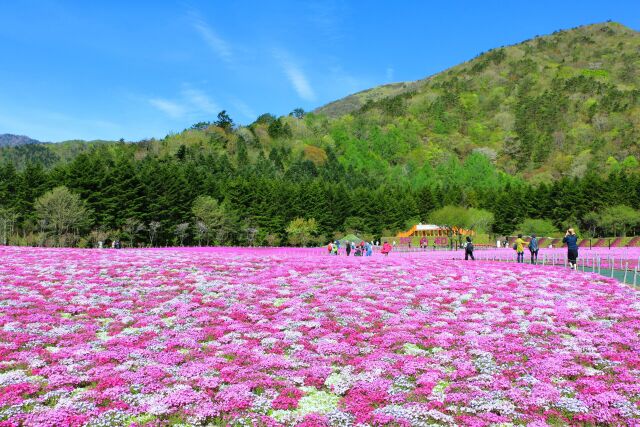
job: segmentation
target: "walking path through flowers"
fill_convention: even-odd
[[[558,425],[585,423],[637,425],[640,421],[640,300],[638,292],[613,280],[559,268],[488,262],[467,263],[416,257],[374,256],[370,258],[310,256],[308,252],[221,249],[199,250],[182,249],[100,250],[13,248],[0,247],[0,426],[137,425],[271,425],[330,426],[385,425],[395,426],[523,424]]]

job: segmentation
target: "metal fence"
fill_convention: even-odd
[[[590,256],[588,255],[577,259],[577,271],[596,273],[603,276],[614,278],[623,283],[629,284],[635,287],[640,285],[640,258],[633,260],[623,257],[618,257],[610,256],[606,257],[598,256]],[[564,255],[553,253],[548,256],[544,255],[538,258],[537,264],[542,265],[569,267],[568,262],[568,258]],[[515,256],[507,254],[503,254],[488,256],[484,256],[481,252],[475,255],[477,260],[508,262],[516,262]],[[525,263],[530,263],[529,259],[525,258]]]

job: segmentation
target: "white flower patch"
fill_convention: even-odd
[[[571,397],[562,397],[555,403],[555,407],[561,410],[566,411],[572,413],[588,413],[589,409],[585,403],[578,399]]]

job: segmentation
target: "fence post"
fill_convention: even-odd
[[[542,263],[543,267],[545,265],[546,255],[543,255]]]
[[[633,283],[634,288],[636,285],[636,280],[638,272],[638,268],[637,266],[634,270]]]
[[[622,283],[627,283],[627,271],[629,268],[629,263],[626,264],[624,271],[624,276],[622,276]]]

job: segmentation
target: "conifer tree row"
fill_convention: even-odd
[[[0,165],[0,216],[12,215],[13,243],[36,244],[39,240],[35,236],[42,227],[35,204],[39,197],[57,187],[64,186],[83,201],[88,213],[87,221],[77,229],[84,245],[91,245],[92,236],[99,232],[120,236],[122,240],[137,245],[161,245],[202,243],[203,236],[193,212],[195,199],[206,196],[214,201],[224,214],[225,222],[209,235],[210,242],[218,244],[287,244],[287,226],[297,218],[315,219],[317,226],[316,239],[318,243],[348,231],[356,231],[371,237],[388,236],[419,221],[427,222],[432,211],[446,205],[485,209],[495,215],[492,233],[509,236],[526,219],[548,219],[559,229],[571,225],[597,236],[612,231],[593,219],[615,205],[640,210],[640,176],[620,170],[604,178],[592,172],[581,178],[564,178],[549,184],[534,186],[514,178],[504,177],[489,168],[475,180],[470,179],[477,171],[482,159],[476,158],[456,167],[456,173],[449,176],[443,175],[418,184],[405,179],[372,176],[365,171],[344,168],[333,155],[319,166],[307,160],[286,160],[284,167],[278,155],[264,157],[252,163],[232,163],[225,155],[149,157],[135,161],[125,152],[110,153],[102,148],[78,155],[73,161],[48,170],[36,163],[19,170],[9,163]],[[640,231],[636,223],[624,230],[629,235]],[[151,223],[157,223],[153,234],[148,231]]]

